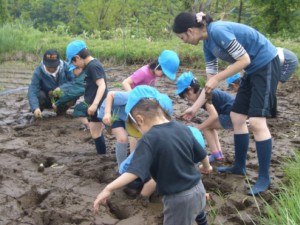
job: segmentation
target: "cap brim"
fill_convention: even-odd
[[[126,129],[129,135],[136,138],[141,138],[142,136],[142,135],[130,122],[126,121]]]
[[[59,61],[47,62],[43,60],[43,64],[47,67],[52,68],[57,68],[59,66],[60,62],[61,61],[57,60]]]
[[[77,69],[75,68],[77,67],[72,64],[70,64],[69,71],[74,71],[72,70]]]
[[[177,79],[176,78],[176,74],[174,73],[168,72],[170,71],[165,70],[162,68],[163,73],[170,79],[173,80]]]
[[[71,63],[69,65],[69,71],[72,71],[77,67]]]

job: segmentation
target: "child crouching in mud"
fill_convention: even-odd
[[[209,162],[206,152],[196,140],[188,127],[175,121],[171,121],[167,119],[166,113],[160,105],[159,101],[161,94],[152,87],[142,85],[137,87],[131,91],[125,110],[127,117],[127,122],[126,127],[129,134],[139,132],[143,134],[137,146],[132,160],[126,172],[105,187],[98,195],[94,203],[94,210],[98,212],[99,204],[105,204],[111,193],[115,190],[122,187],[138,178],[142,180],[146,180],[149,170],[152,178],[157,182],[157,192],[162,198],[164,209],[164,225],[182,224],[191,225],[196,217],[202,217],[206,220],[204,211],[205,205],[205,190],[201,180],[201,175],[193,163],[202,162],[199,168],[202,173],[208,173],[212,172],[212,168]]]

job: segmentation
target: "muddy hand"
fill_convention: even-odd
[[[187,109],[180,115],[183,119],[187,120],[191,120],[195,115],[195,113],[192,107],[191,107]]]
[[[109,197],[111,193],[111,192],[105,189],[99,193],[95,201],[94,202],[93,206],[94,210],[94,212],[98,212],[99,210],[99,204],[103,204],[102,205],[106,204],[107,200]]]
[[[36,110],[35,108],[34,114],[35,118],[41,118],[42,117],[42,113],[40,109],[38,107]]]
[[[212,172],[213,170],[213,168],[210,164],[208,168],[207,166],[207,168],[202,165],[200,165],[199,168],[201,172],[201,173],[206,174],[208,174]]]

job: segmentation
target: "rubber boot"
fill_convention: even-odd
[[[106,154],[106,146],[105,142],[104,135],[102,135],[96,139],[94,139],[95,144],[96,146],[97,154]]]
[[[233,167],[218,167],[218,172],[227,172],[235,174],[245,175],[246,173],[246,162],[247,154],[249,143],[249,133],[245,133],[247,134],[236,134],[234,135],[235,153],[235,163]]]
[[[270,184],[269,168],[270,166],[272,151],[272,139],[268,139],[268,140],[256,142],[257,155],[259,164],[259,173],[258,178],[254,186],[251,187],[248,193],[248,195],[256,195],[267,190],[269,188]]]

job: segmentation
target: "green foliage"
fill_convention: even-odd
[[[249,0],[252,4],[253,14],[252,12],[251,19],[249,25],[252,25],[258,29],[263,33],[269,34],[273,36],[276,35],[289,34],[287,36],[296,37],[298,36],[294,34],[299,34],[299,30],[300,26],[299,24],[300,20],[300,0],[283,0],[279,1],[275,0]]]
[[[266,208],[268,213],[266,217],[262,219],[262,224],[280,224],[295,225],[300,224],[300,217],[299,213],[300,209],[300,201],[299,203],[300,195],[299,189],[300,183],[300,172],[299,174],[300,166],[300,154],[298,153],[295,158],[286,162],[284,167],[285,175],[288,181],[288,184],[282,184],[279,193],[273,195],[274,203],[271,205],[268,204]]]

